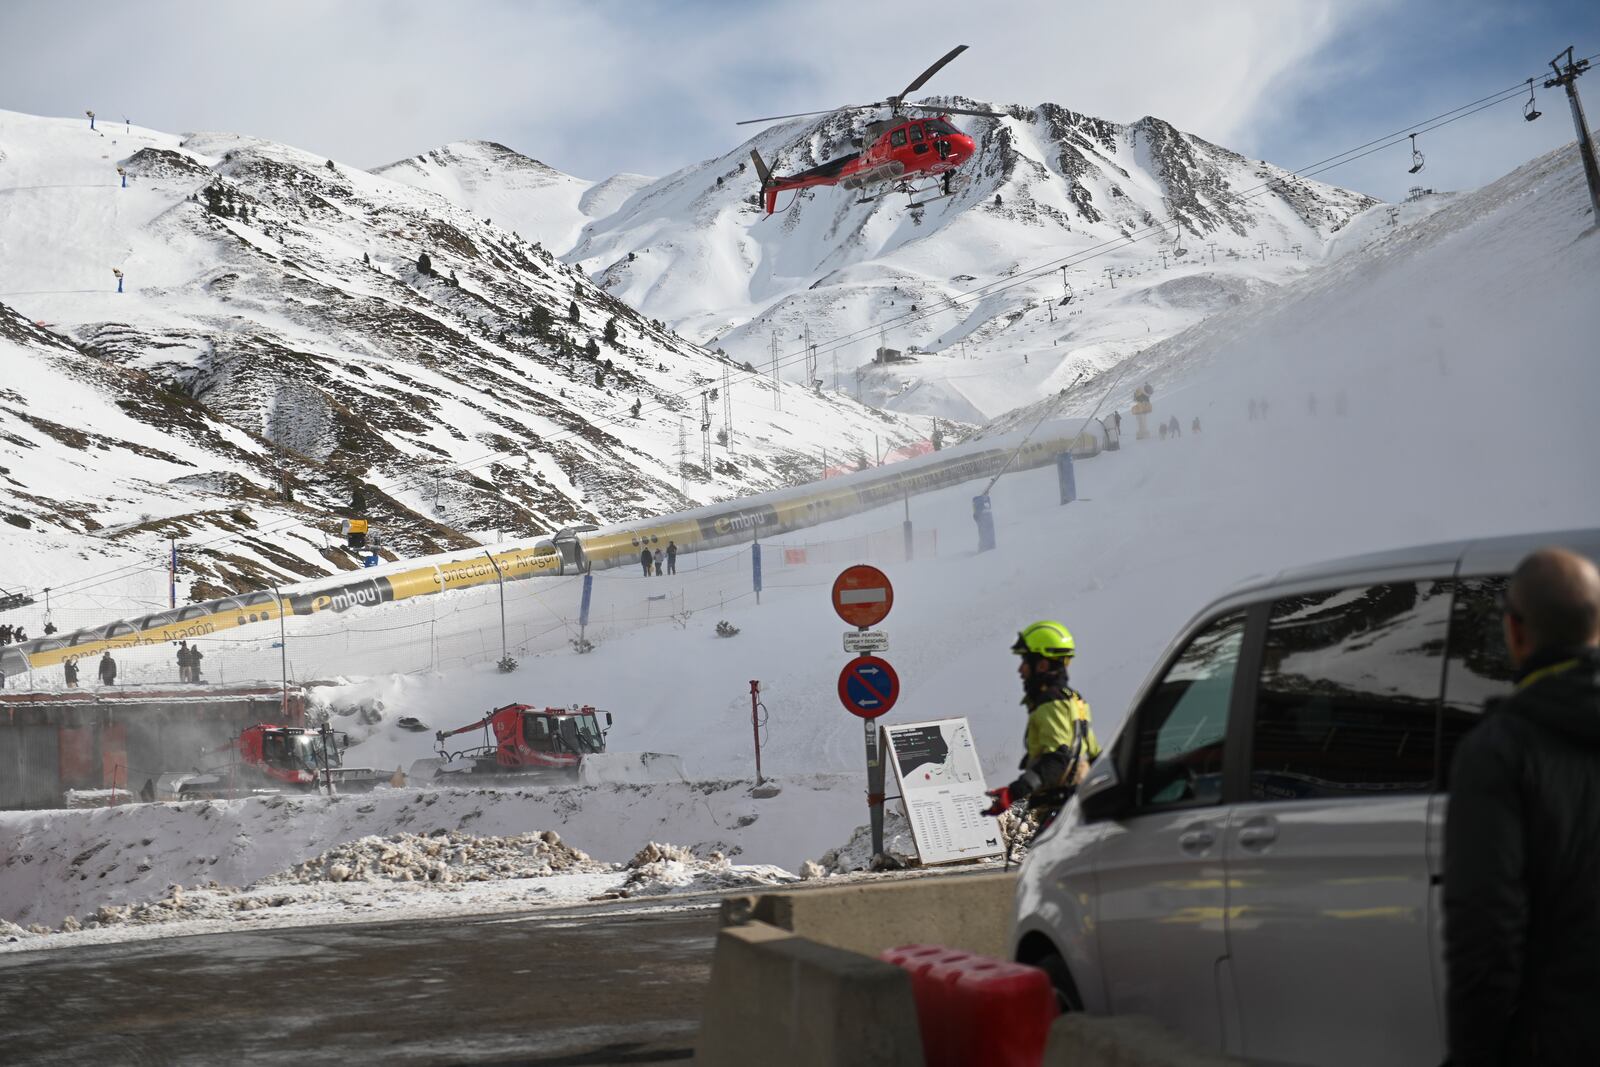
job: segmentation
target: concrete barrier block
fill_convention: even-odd
[[[1241,1061],[1217,1053],[1197,1050],[1188,1042],[1176,1037],[1154,1020],[1137,1016],[1093,1016],[1070,1014],[1059,1017],[1052,1027],[1041,1067],[1239,1067]]]
[[[724,927],[754,920],[772,925],[819,943],[875,957],[887,949],[908,944],[937,944],[1003,959],[1010,958],[1008,937],[1018,876],[1015,872],[926,878],[801,889],[725,898],[721,906]]]
[[[751,1063],[777,1067],[922,1067],[923,1055],[910,979],[900,968],[862,955],[811,941],[759,922],[723,929],[718,936],[709,989],[693,1061],[704,1067],[748,1067]]]

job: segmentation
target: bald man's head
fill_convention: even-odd
[[[1513,572],[1508,593],[1508,613],[1525,633],[1528,651],[1571,649],[1600,645],[1600,571],[1588,558],[1565,549],[1552,547],[1538,550],[1525,558]]]

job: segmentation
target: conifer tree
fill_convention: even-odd
[[[591,359],[597,359],[600,353],[599,346],[591,336],[586,343],[584,351],[587,357]]]
[[[417,269],[419,273],[426,275],[431,275],[433,271],[431,259],[424,250],[419,256],[417,263]]]
[[[606,343],[614,345],[618,338],[618,327],[616,317],[613,316],[608,319],[604,329],[604,339]]]
[[[574,324],[578,323],[580,318],[580,310],[578,304],[575,299],[569,303],[568,314],[568,322]]]

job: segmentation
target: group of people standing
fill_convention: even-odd
[[[200,663],[203,658],[203,654],[198,646],[188,646],[186,641],[180,641],[176,659],[179,667],[180,682],[199,684],[202,680],[200,672]]]
[[[1161,440],[1165,440],[1170,437],[1175,438],[1182,436],[1182,428],[1179,419],[1174,415],[1159,425],[1158,434]],[[1191,434],[1199,434],[1201,430],[1201,424],[1197,415],[1192,421],[1190,429]]]
[[[639,557],[644,576],[661,576],[665,573],[671,575],[676,573],[676,559],[678,551],[675,541],[669,540],[666,547],[653,553],[647,545],[642,549]]]

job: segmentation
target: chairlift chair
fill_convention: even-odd
[[[1542,114],[1536,107],[1534,92],[1533,80],[1531,77],[1528,81],[1529,91],[1530,95],[1528,100],[1524,103],[1523,112],[1524,119],[1531,122],[1539,118]]]
[[[1414,175],[1424,169],[1425,162],[1423,154],[1416,147],[1416,138],[1417,134],[1413,133],[1410,135],[1412,146],[1412,165],[1407,172]]]

